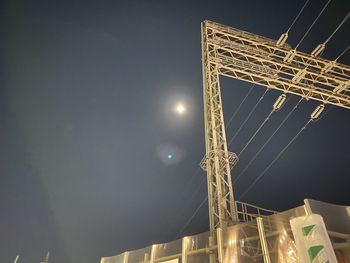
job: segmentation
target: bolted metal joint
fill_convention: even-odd
[[[203,158],[200,163],[200,167],[201,167],[203,171],[207,171],[207,169],[208,163],[212,163],[215,161],[215,157],[217,157],[219,158],[219,162],[223,165],[228,161],[231,170],[237,164],[239,159],[237,155],[235,153],[231,152],[227,152],[227,156],[225,156],[225,151],[223,150],[214,150],[216,151],[211,151],[206,154]]]

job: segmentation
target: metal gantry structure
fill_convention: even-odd
[[[207,173],[210,230],[214,233],[216,229],[222,229],[238,221],[233,188],[231,178],[231,170],[238,161],[237,154],[228,151],[220,86],[220,75],[241,80],[283,92],[285,94],[293,94],[308,100],[315,100],[324,105],[328,104],[350,109],[350,67],[337,62],[318,57],[318,47],[310,54],[298,51],[285,43],[287,37],[284,33],[278,41],[205,20],[202,24],[202,54],[203,88],[205,135],[206,153],[200,165]]]
[[[297,253],[297,249],[293,239],[289,219],[297,217],[310,215],[331,206],[306,199],[302,206],[280,213],[251,205],[235,200],[231,176],[231,170],[238,161],[238,155],[228,151],[220,86],[220,75],[249,82],[255,85],[283,92],[272,106],[272,112],[277,111],[282,105],[289,93],[302,97],[294,108],[303,100],[313,100],[321,102],[311,114],[309,122],[317,119],[327,104],[350,109],[350,67],[339,63],[318,57],[325,45],[317,46],[311,54],[302,53],[285,43],[288,35],[284,33],[277,41],[205,20],[202,24],[202,56],[204,113],[206,153],[200,164],[201,168],[207,172],[210,231],[163,244],[157,244],[138,250],[125,252],[117,256],[101,258],[101,263],[131,263],[140,262],[147,263],[170,262],[204,262],[260,262],[269,263],[273,262],[290,263],[300,262]],[[334,240],[332,247],[340,253],[348,253],[350,235],[344,232],[343,220],[341,216],[337,222],[341,227],[336,231],[328,229],[328,235]],[[324,213],[326,218],[335,212],[341,214],[348,207],[332,206],[329,213]]]

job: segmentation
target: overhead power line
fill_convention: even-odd
[[[309,1],[310,0],[306,0],[303,6],[295,18],[286,32],[287,33],[288,33],[295,23],[305,8]]]
[[[255,85],[256,84],[252,84],[249,90],[246,95],[241,102],[235,111],[231,116],[227,124],[226,123],[226,127],[228,127],[239,111],[241,107],[252,91]]]
[[[269,169],[280,157],[286,150],[298,137],[306,127],[310,124],[311,120],[311,119],[306,122],[306,123],[291,140],[279,153],[270,163],[260,174],[246,190],[240,195],[240,199],[244,197],[256,184],[265,174]]]
[[[265,91],[254,106],[251,110],[246,118],[238,129],[237,131],[230,141],[229,140],[228,146],[230,146],[235,138],[236,138],[241,130],[245,124],[249,119],[256,109],[257,107],[263,99],[265,95],[269,90],[270,89],[266,89]]]
[[[314,56],[318,56],[322,54],[322,53],[325,49],[326,45],[331,39],[335,34],[341,27],[349,18],[350,16],[350,12],[347,13],[347,14],[339,24],[336,28],[325,41],[324,43],[320,44],[313,50],[311,54]],[[335,62],[337,60],[336,58]]]
[[[315,24],[324,11],[327,7],[331,1],[332,0],[328,0],[327,2],[319,13],[315,20],[313,22],[304,35],[299,42],[295,48],[296,50],[308,34]]]
[[[327,39],[324,43],[324,44],[328,43],[328,42],[341,27],[349,18],[350,16],[350,12],[347,13],[347,14],[340,23],[337,27],[333,32]]]
[[[202,186],[205,181],[206,177],[203,177],[197,187],[196,190],[194,190],[190,197],[187,199],[186,204],[187,205],[193,203],[194,198],[200,191]],[[181,216],[185,212],[186,208],[187,207],[183,206],[182,207],[181,209],[177,209],[177,214]],[[173,233],[171,232],[175,229],[173,227],[169,233]],[[175,237],[176,240],[178,235],[179,235],[178,233]]]
[[[289,118],[297,108],[303,99],[302,97],[298,102],[293,108],[282,121],[276,129],[266,141],[261,147],[255,154],[251,160],[249,162],[244,168],[239,175],[235,178],[234,183],[238,181],[240,177],[241,177],[254,161],[260,153],[267,145],[272,139],[274,136],[284,124]]]
[[[241,155],[255,137],[261,129],[266,123],[269,119],[270,119],[271,115],[275,112],[272,110],[260,125],[253,135],[251,137],[249,140],[240,152],[239,151],[238,157],[242,156]]]
[[[206,202],[208,200],[208,196],[205,197],[205,198],[199,205],[191,216],[186,222],[183,227],[180,231],[177,236],[177,238],[179,238],[183,232],[191,222],[196,215],[200,209]]]
[[[341,57],[349,50],[350,46],[350,45],[346,47],[338,56],[335,60],[336,61]]]
[[[194,180],[201,170],[200,167],[197,167],[196,171],[195,171],[191,177],[187,182],[185,186],[182,191],[181,190],[180,196],[183,196],[187,191],[190,187],[190,186]]]
[[[243,148],[238,155],[239,158],[244,151],[249,145],[262,128],[265,125],[272,115],[274,113],[280,110],[282,106],[283,106],[286,99],[286,94],[283,94],[279,96],[273,105],[271,111],[264,120],[259,126],[258,128],[251,137]],[[288,102],[290,98],[288,98],[287,102]]]
[[[320,120],[332,110],[332,108],[329,108],[321,117],[320,115],[324,109],[324,104],[321,104],[311,113],[310,118],[305,124],[298,132],[290,141],[279,153],[270,163],[259,175],[245,191],[240,195],[239,199],[243,198],[256,184],[266,173],[270,168],[281,156],[287,149],[299,136],[306,128],[311,122],[315,122]]]

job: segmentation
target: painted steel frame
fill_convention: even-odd
[[[216,228],[224,228],[229,224],[237,222],[238,217],[235,205],[231,175],[231,168],[239,160],[235,154],[228,151],[225,129],[223,110],[220,87],[220,75],[241,80],[287,93],[318,101],[324,104],[330,104],[350,109],[350,67],[339,63],[297,51],[286,44],[280,45],[274,40],[205,20],[202,24],[202,54],[203,88],[205,134],[206,153],[200,165],[207,173],[210,230],[214,233]]]

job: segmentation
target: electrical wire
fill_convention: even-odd
[[[176,239],[180,237],[180,236],[187,227],[191,222],[196,215],[200,209],[206,202],[208,199],[207,195],[206,198],[201,202],[192,215],[185,224],[178,234],[176,238]]]
[[[258,128],[246,144],[240,152],[239,151],[238,157],[240,157],[240,156],[248,146],[255,137],[257,134],[266,123],[274,112],[274,108],[265,119],[260,125]]]
[[[195,172],[191,177],[189,181],[188,181],[186,185],[183,189],[183,190],[180,194],[180,196],[184,195],[186,193],[193,181],[199,173],[201,171],[200,167],[198,167]]]
[[[246,118],[238,129],[237,131],[230,141],[229,140],[228,146],[230,146],[235,138],[236,138],[239,133],[245,124],[249,119],[256,109],[257,107],[260,103],[264,97],[265,95],[269,90],[270,89],[266,89],[265,91],[259,99]]]
[[[198,185],[195,191],[193,191],[192,195],[187,200],[186,204],[192,203],[195,196],[200,192],[201,188],[201,187],[205,181],[206,177],[203,177],[201,181]],[[187,207],[182,206],[182,210],[181,208],[180,210],[177,214],[181,216],[185,212],[186,208]],[[174,226],[170,232],[169,230],[169,234],[173,232],[172,231],[176,228]],[[175,236],[175,239],[177,239],[177,236]]]
[[[340,23],[337,27],[333,32],[324,43],[325,44],[327,44],[329,41],[340,28],[349,18],[350,16],[350,12],[347,13],[347,14]]]
[[[251,137],[249,140],[240,152],[239,151],[238,157],[242,156],[241,155],[258,133],[263,127],[271,117],[273,113],[274,113],[280,109],[276,110],[277,109],[273,108],[266,118],[264,120],[260,125],[253,135]],[[286,102],[286,104],[288,103],[291,97],[289,97]],[[282,104],[281,107],[283,106]]]
[[[263,171],[253,182],[240,196],[239,199],[243,198],[254,186],[264,175],[268,170],[280,157],[286,150],[297,138],[302,132],[304,130],[305,130],[308,125],[312,122],[316,122],[320,120],[326,116],[329,112],[333,110],[333,107],[331,107],[327,109],[325,113],[315,120],[313,120],[310,118],[306,123],[292,139],[280,152],[272,161]],[[298,105],[300,101],[299,101],[297,105]]]
[[[303,99],[302,97],[298,102],[293,108],[286,116],[279,125],[269,138],[266,141],[262,146],[255,154],[251,160],[249,162],[244,168],[240,174],[235,178],[234,183],[238,181],[239,179],[245,172],[250,166],[260,153],[266,146],[271,140],[278,131],[289,118],[297,108]]]
[[[311,119],[309,119],[306,123],[291,140],[279,153],[270,163],[260,174],[246,190],[240,195],[239,199],[243,198],[256,184],[265,174],[269,169],[281,156],[287,149],[299,136],[302,132],[302,131],[306,129],[307,126],[311,123]]]
[[[323,12],[327,7],[328,5],[331,1],[332,0],[328,0],[327,2],[322,9],[316,18],[306,32],[299,42],[295,48],[296,49],[297,49],[304,39],[308,34],[319,18]]]
[[[201,188],[201,187],[205,181],[206,177],[203,177],[197,187],[192,193],[190,197],[187,199],[187,203],[189,203],[193,200],[194,196],[198,193]],[[180,214],[184,211],[180,211],[179,214]]]
[[[286,32],[287,33],[288,33],[295,23],[305,8],[309,1],[310,0],[306,0],[303,6],[296,17],[295,18],[290,26]]]
[[[226,127],[228,127],[239,111],[241,107],[245,101],[252,91],[255,85],[256,84],[252,84],[249,90],[246,95],[243,99],[240,104],[230,118],[227,124],[226,123]]]
[[[191,177],[187,182],[185,186],[181,192],[178,196],[179,202],[175,204],[174,210],[178,210],[181,208],[182,208],[181,213],[185,210],[183,205],[181,205],[182,204],[181,201],[182,198],[188,190],[192,184],[194,180],[201,170],[198,166],[196,170]],[[194,192],[193,192],[188,200],[192,200],[199,190],[203,182],[202,181]],[[170,235],[176,226],[172,226],[169,231],[168,229],[168,234]],[[204,179],[206,178],[205,176]],[[180,208],[180,204],[181,206]]]
[[[341,57],[349,50],[350,46],[350,45],[346,47],[338,56],[335,60],[336,61]]]

